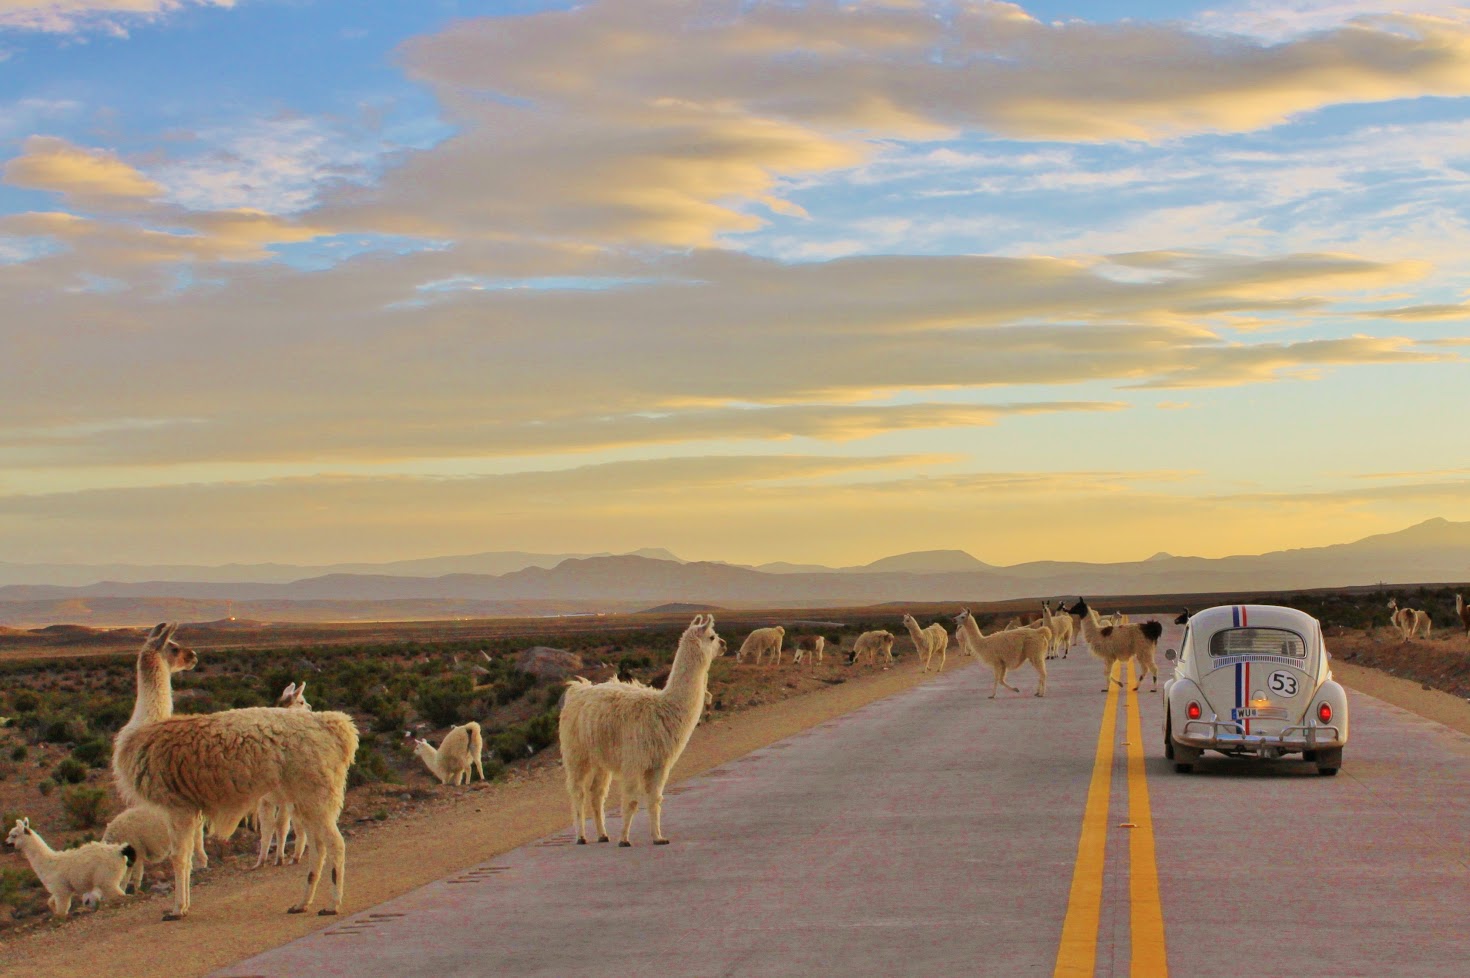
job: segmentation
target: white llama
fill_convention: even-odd
[[[916,620],[907,613],[903,615],[902,621],[909,633],[917,654],[924,662],[922,671],[927,672],[935,654],[941,658],[937,671],[942,673],[947,660],[948,634],[942,625],[935,623],[921,629]]]
[[[1418,636],[1422,632],[1425,639],[1431,638],[1432,622],[1431,617],[1427,612],[1406,607],[1399,608],[1396,598],[1389,601],[1388,606],[1392,613],[1391,620],[1401,633],[1403,644]]]
[[[1047,682],[1046,651],[1050,643],[1050,631],[1025,627],[983,635],[969,610],[965,609],[955,617],[957,638],[963,651],[978,658],[992,668],[994,679],[990,698],[995,698],[1001,685],[1015,692],[1021,691],[1005,681],[1007,674],[1025,662],[1030,662],[1038,674],[1038,686],[1034,696],[1044,697]]]
[[[1082,615],[1082,632],[1092,654],[1104,663],[1105,673],[1104,693],[1108,688],[1108,681],[1123,683],[1111,677],[1113,663],[1138,659],[1142,670],[1133,689],[1140,688],[1144,672],[1150,674],[1153,689],[1157,688],[1156,646],[1164,628],[1160,623],[1152,620],[1137,624],[1103,625],[1095,611],[1087,605],[1085,599],[1079,597],[1079,603],[1069,610]]]
[[[894,636],[886,630],[870,630],[859,635],[855,642],[848,663],[856,664],[861,657],[866,655],[870,664],[875,663],[877,654],[882,653],[886,658],[887,664],[892,664],[894,660],[892,650]]]
[[[106,896],[125,896],[120,884],[137,857],[132,845],[91,842],[73,849],[58,851],[51,849],[31,827],[28,818],[18,819],[7,835],[6,842],[23,854],[49,894],[48,905],[55,916],[67,916],[74,897],[81,895],[85,906],[94,907]]]
[[[291,812],[289,806],[274,796],[267,796],[258,803],[255,814],[256,825],[260,835],[260,846],[258,858],[252,869],[257,869],[268,862],[272,844],[276,844],[276,866],[300,863],[307,846],[306,834],[300,828],[296,827],[294,851],[288,859],[286,852],[286,841],[292,832]],[[295,682],[289,683],[283,690],[275,704],[277,708],[311,710],[312,706],[305,698],[305,681],[298,686]]]
[[[760,664],[764,655],[770,653],[774,655],[775,663],[779,667],[784,639],[784,626],[774,626],[754,630],[747,637],[736,654],[735,662],[743,662],[746,655],[754,654],[756,665]]]
[[[331,861],[332,898],[323,915],[339,912],[345,880],[345,844],[336,824],[344,799],[347,772],[358,746],[358,734],[351,717],[344,713],[258,707],[195,715],[176,716],[124,727],[115,741],[113,763],[117,787],[129,805],[152,803],[168,811],[175,838],[187,838],[198,831],[200,818],[207,818],[216,837],[228,838],[264,796],[274,796],[289,807],[311,841],[314,856],[302,897],[288,912],[301,914],[311,905],[327,861]],[[171,634],[174,626],[159,625],[140,651],[138,663],[138,702],[133,716],[146,716],[158,710],[157,697],[170,695],[166,669],[161,669],[158,636]],[[164,920],[181,920],[189,911],[192,846],[177,846],[174,855],[174,902]],[[162,674],[162,686],[152,679]]]
[[[414,752],[442,784],[462,785],[471,781],[471,769],[478,771],[480,779],[484,780],[482,761],[483,743],[481,728],[477,722],[471,721],[463,725],[452,727],[446,734],[437,750],[426,740],[414,737],[411,731],[405,733],[414,745]]]
[[[666,685],[661,690],[614,679],[595,685],[579,676],[569,682],[558,726],[577,842],[585,845],[584,825],[589,817],[595,820],[599,843],[609,841],[605,821],[605,802],[612,777],[618,778],[621,796],[622,830],[619,846],[630,846],[630,829],[640,804],[647,808],[653,844],[668,844],[660,829],[663,791],[671,769],[687,744],[705,704],[709,669],[714,659],[726,653],[726,642],[715,633],[713,615],[697,615],[682,635]]]

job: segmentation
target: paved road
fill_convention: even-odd
[[[1069,659],[1052,662],[1048,697],[1037,700],[1029,666],[1021,672],[1022,694],[988,701],[989,673],[970,665],[748,756],[670,791],[663,820],[674,845],[652,848],[640,817],[632,849],[570,845],[570,831],[500,857],[217,973],[221,976],[624,976],[1163,975],[1199,978],[1248,975],[1463,976],[1470,973],[1470,941],[1463,923],[1470,878],[1463,848],[1470,812],[1470,739],[1366,697],[1353,696],[1353,737],[1341,776],[1328,780],[1300,761],[1251,765],[1207,759],[1193,776],[1176,775],[1160,756],[1161,696],[1142,690],[1134,700],[1100,693],[1101,667],[1079,646]],[[1113,737],[1099,737],[1107,709],[1116,710]],[[1130,792],[1128,754],[1143,747]],[[1130,712],[1143,742],[1129,741]],[[1144,857],[1151,837],[1158,871]]]

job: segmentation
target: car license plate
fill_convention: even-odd
[[[1278,719],[1283,720],[1287,719],[1287,709],[1278,707],[1247,707],[1232,709],[1232,720],[1259,719]]]

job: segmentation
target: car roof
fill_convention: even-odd
[[[1283,628],[1297,632],[1309,639],[1320,632],[1320,626],[1316,619],[1302,611],[1286,607],[1270,605],[1224,605],[1205,609],[1191,616],[1188,626],[1198,634],[1209,634],[1225,629],[1244,627],[1268,627]]]

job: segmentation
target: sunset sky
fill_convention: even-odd
[[[606,0],[586,4],[377,0],[0,0],[0,561],[199,563],[381,560],[486,550],[607,551],[663,546],[688,559],[857,563],[904,551],[957,547],[998,565],[1036,559],[1135,560],[1158,551],[1213,556],[1342,542],[1435,517],[1470,518],[1470,6],[1429,0],[1299,0],[803,3]]]

